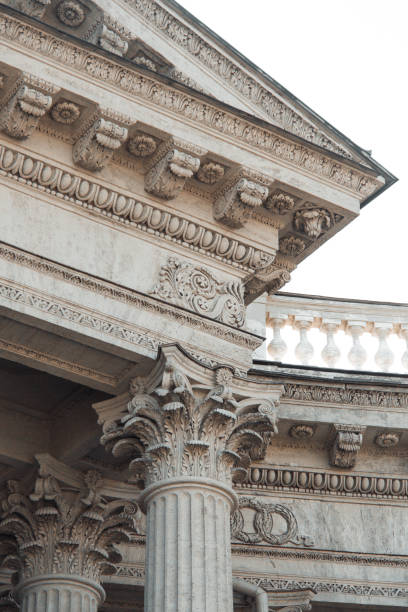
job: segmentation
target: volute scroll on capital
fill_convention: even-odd
[[[211,369],[192,362],[175,347],[163,347],[157,365],[149,376],[131,381],[130,394],[94,405],[103,426],[102,444],[117,457],[124,456],[129,459],[129,469],[135,480],[144,480],[146,487],[165,480],[177,478],[208,478],[230,487],[233,481],[244,479],[251,461],[262,458],[272,436],[277,432],[279,389],[262,397],[259,391],[251,397],[251,393],[238,388],[232,370],[228,366]]]

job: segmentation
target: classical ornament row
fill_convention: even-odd
[[[273,261],[273,256],[235,239],[230,238],[203,225],[186,219],[181,216],[163,210],[156,206],[143,203],[131,197],[109,188],[104,185],[67,171],[6,146],[0,145],[0,173],[43,191],[57,196],[82,207],[99,213],[112,220],[177,243],[184,247],[217,259],[238,268],[250,271],[264,268]]]
[[[335,473],[316,470],[308,470],[283,468],[253,467],[250,471],[246,482],[241,484],[240,487],[262,489],[274,491],[288,491],[302,494],[306,493],[322,495],[344,496],[369,498],[400,499],[408,499],[408,479],[403,477],[392,477],[384,475]]]
[[[248,99],[270,117],[273,123],[292,133],[321,147],[351,159],[350,153],[343,147],[334,142],[329,136],[315,127],[298,113],[290,108],[280,99],[264,87],[242,69],[213,46],[162,6],[151,0],[124,0],[144,18],[150,27],[154,25],[161,33],[170,38],[173,43],[180,46],[196,60],[214,72],[222,81],[227,83],[240,93],[244,98]]]
[[[401,598],[406,599],[408,596],[408,589],[403,585],[399,585],[391,586],[387,583],[353,583],[342,581],[341,582],[307,579],[303,579],[263,577],[258,575],[253,577],[245,575],[243,578],[248,581],[253,583],[267,591],[282,590],[310,589],[318,593],[335,593],[366,597],[368,596],[375,597]]]
[[[237,139],[247,145],[266,151],[274,157],[350,190],[365,198],[375,192],[382,185],[371,175],[325,155],[321,152],[313,151],[302,144],[293,142],[289,139],[275,133],[272,127],[268,130],[223,110],[209,101],[205,102],[185,93],[138,73],[101,56],[97,55],[66,42],[27,24],[23,24],[11,16],[3,14],[0,18],[0,35],[4,38],[76,69],[96,79],[119,88],[128,93],[181,115],[188,120],[205,126]],[[101,139],[110,146],[121,136],[112,136],[110,130],[106,140],[104,134]],[[101,145],[95,126],[89,139],[95,147],[95,141]],[[84,142],[81,148],[86,148],[88,143]],[[46,112],[45,103],[40,107]]]
[[[372,407],[397,408],[408,408],[408,392],[381,390],[369,390],[349,385],[335,386],[312,385],[292,383],[286,383],[283,398],[289,400],[312,402],[342,404]]]

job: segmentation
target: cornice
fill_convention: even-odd
[[[408,392],[403,392],[390,390],[362,389],[357,380],[355,385],[328,385],[318,384],[284,383],[285,389],[281,399],[284,400],[319,403],[343,404],[355,406],[369,407],[400,408],[408,408]]]
[[[144,21],[147,26],[154,29],[180,48],[196,63],[201,64],[221,81],[228,84],[239,96],[253,105],[264,115],[268,116],[272,123],[302,138],[330,151],[334,152],[348,159],[353,159],[347,148],[336,143],[323,130],[319,129],[290,107],[287,102],[267,89],[252,76],[183,22],[158,2],[151,0],[124,0]]]
[[[198,329],[213,336],[252,350],[256,349],[259,344],[259,337],[244,331],[240,331],[226,325],[189,312],[180,307],[170,305],[160,300],[108,282],[7,245],[0,242],[0,258],[7,260],[39,272],[112,299],[129,304],[142,310],[167,316],[182,325]],[[117,319],[106,317],[53,296],[46,295],[29,288],[1,278],[0,289],[0,296],[8,300],[25,304],[43,312],[47,312],[59,318],[72,321],[81,326],[92,328],[135,345],[140,345],[156,352],[160,345],[169,341],[161,335],[155,335],[152,331],[125,324],[118,323]]]
[[[209,129],[255,149],[258,154],[261,150],[273,159],[297,168],[306,174],[318,176],[322,180],[356,194],[363,200],[375,193],[383,186],[383,182],[376,180],[372,171],[330,152],[326,155],[322,149],[296,136],[292,139],[290,134],[224,104],[198,93],[193,94],[182,86],[172,82],[171,86],[167,84],[170,80],[157,75],[153,78],[148,71],[132,66],[128,68],[128,62],[121,60],[113,61],[109,55],[90,51],[94,48],[79,41],[75,45],[49,32],[3,12],[0,16],[0,36],[14,46],[22,46],[31,51],[50,58],[58,64],[73,69],[89,78],[101,81],[145,102],[171,112],[194,125]]]
[[[185,248],[246,271],[253,271],[263,267],[273,261],[273,256],[257,249],[241,241],[234,239],[199,222],[165,210],[156,205],[148,204],[132,197],[126,193],[112,189],[100,182],[81,175],[72,169],[69,171],[32,155],[21,152],[7,145],[0,145],[0,174],[30,187],[63,199],[95,215],[101,215],[112,223],[121,223],[132,229],[140,231],[177,244]]]

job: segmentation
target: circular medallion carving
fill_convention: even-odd
[[[400,434],[395,432],[384,432],[376,435],[375,441],[376,445],[381,447],[388,448],[396,446],[399,442],[400,438]]]
[[[224,176],[224,169],[221,165],[214,162],[209,162],[204,164],[200,168],[197,174],[197,178],[202,182],[208,184],[214,184]]]
[[[85,18],[85,12],[81,5],[73,0],[64,0],[57,5],[56,13],[58,18],[61,22],[70,27],[78,27],[84,22]]]
[[[141,157],[146,157],[154,153],[157,147],[157,143],[155,139],[147,135],[140,134],[136,136],[129,140],[128,145],[128,149],[130,153],[136,156]]]
[[[298,424],[292,426],[289,431],[289,435],[294,438],[299,439],[311,438],[315,432],[314,427],[306,424]]]
[[[66,124],[68,125],[73,123],[79,118],[80,114],[80,110],[79,106],[71,102],[66,101],[62,101],[55,104],[51,111],[51,115],[53,119],[59,123]]]

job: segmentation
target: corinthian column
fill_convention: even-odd
[[[115,564],[122,558],[114,545],[128,540],[133,531],[133,504],[119,501],[107,501],[98,492],[99,473],[89,472],[81,477],[78,488],[60,486],[57,479],[40,471],[33,488],[28,491],[23,491],[17,481],[7,482],[8,491],[1,504],[2,508],[0,551],[3,557],[2,567],[14,570],[13,583],[13,596],[22,612],[96,612],[105,595],[100,583],[101,575],[115,572]]]
[[[165,347],[156,368],[147,378],[134,380],[127,401],[119,398],[94,406],[104,427],[102,442],[116,456],[128,456],[135,479],[144,479],[145,487],[141,497],[147,516],[145,612],[233,612],[230,527],[230,514],[236,503],[232,480],[243,478],[252,458],[260,458],[276,428],[276,408],[271,398],[278,399],[279,390],[270,391],[270,397],[259,397],[259,391],[248,399],[248,391],[244,392],[242,382],[236,381],[228,368],[220,368],[214,372],[189,361],[176,347]]]

